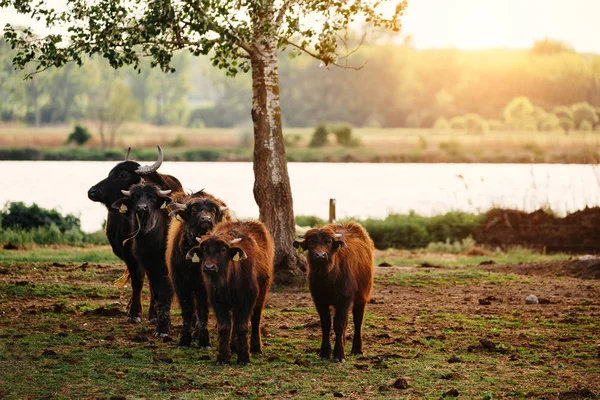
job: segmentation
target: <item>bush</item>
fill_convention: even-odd
[[[587,120],[583,120],[579,126],[579,130],[584,131],[590,132],[593,131],[593,125]]]
[[[296,216],[295,219],[295,224],[302,227],[309,227],[322,226],[327,224],[327,220],[325,220],[315,216]]]
[[[505,126],[503,122],[499,120],[495,119],[491,119],[487,121],[488,127],[489,130],[494,131],[500,131],[505,129]]]
[[[553,131],[557,130],[561,128],[560,120],[558,116],[552,113],[547,113],[541,121],[540,120],[539,126],[539,130],[542,131]]]
[[[433,128],[435,129],[442,130],[446,130],[450,129],[450,124],[446,118],[442,117],[439,117],[435,122]]]
[[[450,125],[451,129],[460,130],[465,130],[466,128],[466,121],[465,117],[461,116],[455,116],[457,117],[453,117],[450,121]]]
[[[316,126],[316,127],[308,147],[316,148],[325,146],[328,142],[328,136],[329,132],[325,124],[320,124]]]
[[[1,224],[2,228],[14,228],[19,227],[25,230],[40,227],[49,227],[53,225],[62,232],[75,228],[80,229],[80,219],[71,214],[63,216],[57,211],[40,208],[35,202],[32,206],[26,206],[21,202],[14,202],[8,204],[2,213]]]
[[[352,134],[352,126],[348,124],[336,124],[331,129],[332,133],[336,136],[338,144],[342,146],[351,146],[353,141]]]
[[[445,253],[458,254],[463,253],[471,249],[476,246],[476,241],[470,236],[461,240],[456,240],[451,242],[448,237],[445,242],[433,242],[429,243],[425,249],[425,252],[432,253]]]
[[[564,118],[567,119],[573,120],[573,113],[572,109],[566,106],[558,106],[553,109],[553,113],[560,119]]]
[[[598,117],[593,106],[592,106],[586,102],[582,102],[574,104],[571,108],[573,112],[573,120],[574,126],[578,127],[581,130],[586,130],[581,127],[583,122],[586,121],[593,127],[594,124],[598,123]]]
[[[503,112],[505,123],[514,129],[529,130],[537,130],[537,124],[534,117],[535,107],[527,96],[519,96],[510,101],[505,107]]]
[[[559,124],[565,133],[566,134],[567,134],[574,128],[574,124],[572,119],[567,119],[569,118],[561,117],[563,118],[559,118]]]
[[[79,125],[76,125],[73,132],[68,136],[66,143],[69,144],[73,142],[80,146],[86,143],[90,140],[92,136],[86,128]]]
[[[485,133],[488,129],[487,121],[477,114],[475,113],[470,113],[464,116],[465,120],[465,128],[468,133],[477,134],[481,134]]]
[[[169,146],[174,147],[182,147],[186,145],[186,139],[181,135],[177,135],[173,140],[168,143]]]
[[[300,134],[286,135],[284,133],[284,138],[283,136],[285,146],[288,147],[296,147],[301,140],[302,140],[302,136]]]

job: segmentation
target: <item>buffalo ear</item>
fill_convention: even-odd
[[[199,245],[198,247],[194,247],[191,249],[189,251],[186,255],[186,260],[190,260],[194,263],[198,263],[200,262],[200,258],[198,254],[200,250],[200,249]]]
[[[119,210],[119,212],[123,214],[127,212],[130,202],[128,197],[123,197],[115,201],[111,206],[111,208],[114,209]]]
[[[347,246],[345,242],[346,241],[341,240],[337,240],[333,241],[332,249],[335,250],[336,250],[340,248],[346,248]]]
[[[305,243],[303,240],[302,242],[295,240],[293,243],[293,247],[297,249],[302,248],[300,249],[305,250]]]
[[[235,247],[230,247],[228,251],[230,259],[234,260],[232,261],[237,261],[241,260],[246,259],[248,258],[247,254],[241,248]]]

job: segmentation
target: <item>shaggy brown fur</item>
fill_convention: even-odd
[[[196,238],[205,234],[218,223],[231,220],[231,216],[223,201],[203,191],[199,191],[192,195],[178,196],[176,202],[186,205],[185,209],[175,207],[170,215],[178,217],[172,219],[168,235],[166,255],[166,260],[170,276],[182,310],[183,324],[179,346],[183,348],[190,346],[192,340],[197,340],[200,347],[205,349],[210,347],[208,328],[208,301],[203,279],[199,265],[186,260],[186,255],[197,243]]]
[[[320,355],[321,359],[328,359],[331,354],[330,335],[331,323],[330,306],[334,306],[335,312],[334,321],[335,343],[333,354],[334,361],[345,362],[345,334],[349,311],[352,307],[354,322],[354,332],[352,354],[362,354],[362,324],[366,305],[369,299],[373,282],[374,260],[374,243],[362,226],[356,223],[346,224],[330,224],[321,228],[315,228],[307,231],[302,242],[295,241],[294,246],[308,251],[308,260],[309,268],[308,277],[310,291],[321,320],[322,340]]]
[[[262,223],[253,221],[244,222],[223,222],[215,227],[209,234],[202,236],[199,246],[192,249],[188,254],[188,258],[199,259],[210,302],[217,318],[219,334],[219,350],[216,365],[226,364],[230,362],[232,347],[238,355],[238,364],[248,364],[250,360],[247,335],[250,318],[252,329],[250,351],[254,353],[261,353],[260,321],[267,294],[273,279],[274,242],[270,234]]]

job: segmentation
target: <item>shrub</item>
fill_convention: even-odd
[[[466,128],[466,121],[465,117],[461,116],[455,116],[457,117],[453,117],[450,121],[450,125],[451,129],[460,130],[465,130]]]
[[[503,122],[499,120],[495,119],[491,119],[487,121],[487,122],[489,130],[494,131],[499,131],[505,129],[505,126]]]
[[[80,229],[80,219],[71,214],[63,216],[57,211],[40,208],[35,202],[32,206],[26,206],[21,202],[8,203],[8,205],[2,213],[2,217],[1,224],[2,228],[10,228],[19,227],[23,229],[27,229],[55,225],[60,232],[64,232],[73,228]]]
[[[352,126],[348,124],[336,124],[331,129],[332,133],[336,136],[338,144],[342,146],[350,146],[352,142]]]
[[[327,221],[318,217],[314,216],[296,216],[295,219],[295,224],[302,227],[314,227],[318,225],[322,226],[327,224]]]
[[[562,117],[563,118],[559,118],[559,124],[565,133],[566,134],[568,134],[574,127],[574,125],[573,120],[568,118]]]
[[[553,109],[553,113],[558,117],[561,119],[564,118],[573,120],[573,113],[572,109],[566,106],[558,106]]]
[[[593,127],[592,123],[587,120],[583,120],[579,126],[579,130],[588,132],[593,131]]]
[[[308,147],[313,147],[313,148],[325,146],[328,142],[328,136],[329,132],[325,124],[320,124],[316,126],[316,127]]]
[[[186,139],[181,135],[177,135],[173,140],[168,143],[169,146],[174,147],[182,147],[186,145]]]
[[[589,122],[592,127],[598,122],[598,116],[595,111],[594,107],[586,102],[581,102],[575,104],[571,107],[573,112],[573,120],[574,126],[578,127],[579,129],[584,130],[581,126],[584,121]]]
[[[535,121],[534,113],[535,109],[534,106],[528,97],[524,96],[513,98],[505,107],[503,113],[504,119],[507,125],[514,129],[521,129],[530,130],[534,125],[537,131],[537,125]]]
[[[433,242],[429,243],[425,249],[425,252],[432,253],[445,253],[458,254],[463,253],[471,249],[476,245],[476,241],[470,236],[461,240],[456,240],[451,242],[448,237],[445,242]]]
[[[66,143],[69,144],[73,142],[80,146],[86,143],[90,140],[92,136],[89,132],[88,129],[79,125],[75,125],[74,130],[68,137]]]
[[[302,136],[300,134],[286,135],[284,133],[284,138],[283,136],[285,146],[288,147],[296,147],[301,140],[302,140]]]
[[[553,131],[557,130],[561,128],[560,120],[558,116],[553,113],[546,113],[546,114],[543,119],[539,122],[539,130],[542,131]]]
[[[435,122],[433,127],[434,129],[443,130],[447,130],[451,128],[450,125],[450,124],[446,118],[442,117],[439,117]]]
[[[488,129],[487,121],[477,114],[475,113],[469,113],[464,116],[465,120],[465,128],[468,133],[481,134],[485,133]]]

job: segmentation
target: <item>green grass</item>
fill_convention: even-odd
[[[386,275],[380,275],[376,277],[376,282],[404,286],[421,287],[430,286],[461,285],[486,284],[504,284],[514,282],[528,282],[528,279],[518,275],[510,274],[493,273],[475,269],[461,269],[452,270],[434,270],[428,269],[424,271],[412,272],[403,272]]]
[[[0,251],[0,262],[70,262],[77,263],[90,262],[95,263],[118,262],[120,261],[113,253],[109,246],[103,246],[101,247],[73,248],[64,249],[66,248],[55,249],[53,248],[36,248],[29,250],[22,250]]]

